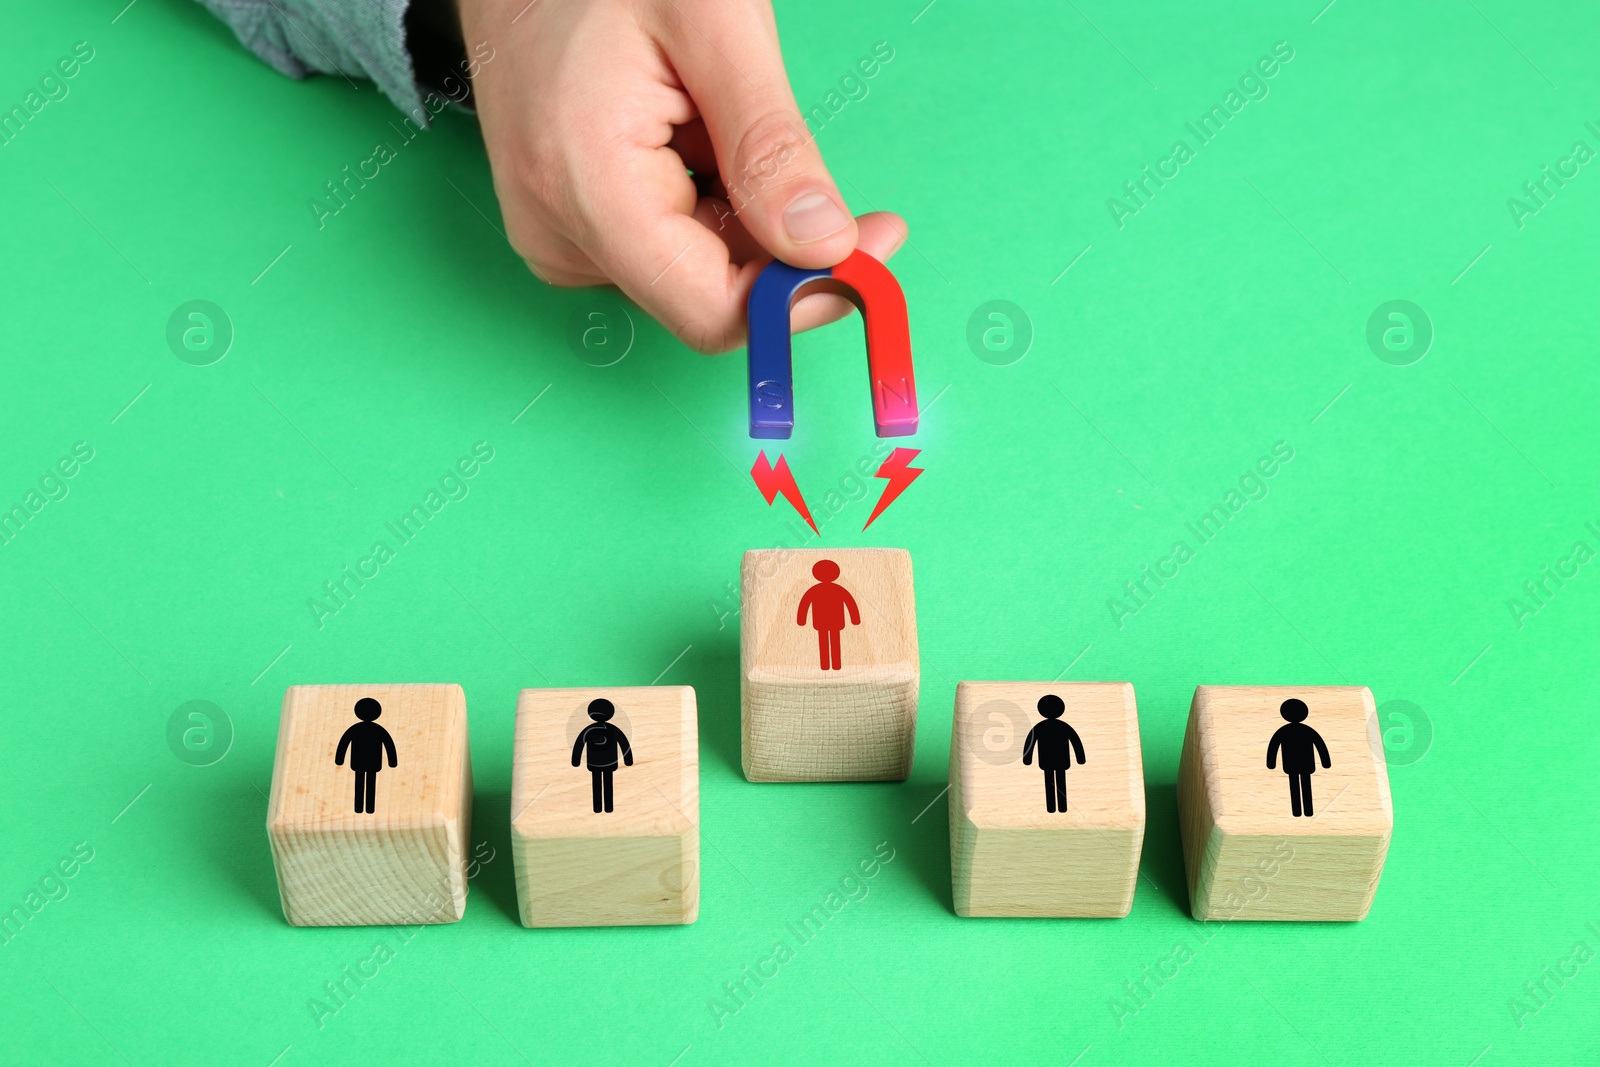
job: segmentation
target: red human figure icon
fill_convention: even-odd
[[[835,583],[840,574],[840,568],[834,561],[823,559],[814,564],[811,572],[818,581],[800,599],[796,625],[805,626],[809,610],[812,626],[817,631],[820,670],[841,670],[841,634],[846,624],[846,610],[849,617],[849,624],[860,626],[861,622],[857,604],[849,592]]]

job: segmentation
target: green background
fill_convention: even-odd
[[[19,907],[80,841],[94,856],[0,951],[0,1062],[35,1064],[504,1063],[1009,1062],[1593,1063],[1600,1054],[1600,962],[1569,962],[1600,950],[1595,709],[1600,563],[1588,563],[1520,620],[1508,602],[1584,542],[1599,550],[1595,263],[1600,177],[1590,162],[1519,228],[1505,202],[1600,124],[1599,15],[1567,5],[1445,0],[1393,9],[1359,0],[1192,11],[1188,5],[783,2],[778,12],[797,100],[809,111],[881,40],[896,54],[818,136],[851,206],[903,212],[913,241],[893,262],[911,306],[925,475],[865,534],[878,484],[849,478],[873,449],[858,324],[798,340],[799,429],[783,450],[824,522],[822,544],[906,546],[916,563],[923,695],[913,777],[899,785],[754,786],[739,774],[736,576],[744,549],[798,542],[786,504],[766,508],[750,480],[742,356],[699,358],[634,310],[627,357],[595,368],[568,347],[567,322],[609,305],[597,292],[545,289],[505,246],[476,122],[449,113],[319,231],[306,202],[393,132],[397,114],[369,84],[279,78],[196,6],[176,0],[10,5],[0,17],[0,104],[9,109],[79,40],[96,56],[0,153],[4,219],[0,504],[18,503],[78,440],[95,456],[0,552],[0,635],[8,694],[0,778],[0,911]],[[291,929],[282,921],[263,824],[281,692],[288,683],[458,680],[468,693],[482,864],[462,924],[420,930]],[[1188,915],[1172,785],[1190,696],[1196,683],[1370,685],[1391,729],[1395,836],[1371,917],[1356,925],[1199,925]],[[1150,814],[1138,897],[1122,921],[958,920],[951,910],[944,787],[953,689],[960,678],[1131,679],[1139,698]],[[655,680],[697,688],[702,736],[702,918],[690,928],[528,931],[516,924],[507,824],[514,696],[522,686],[633,685]],[[321,629],[306,604],[480,440],[495,459]],[[1120,229],[1107,204],[1281,39],[1295,58]],[[1295,458],[1137,613],[1117,619],[1108,604],[1281,440]],[[896,858],[722,1026],[708,1004],[884,841]],[[196,368],[167,348],[168,315],[192,298],[220,304],[237,334],[225,359]],[[1424,307],[1435,337],[1421,362],[1394,367],[1367,346],[1368,315],[1393,298]],[[997,298],[1025,309],[1032,349],[1008,367],[979,360],[965,338],[973,310]],[[220,706],[234,735],[219,761],[193,767],[168,747],[167,719],[191,699]],[[307,1002],[384,942],[395,956],[320,1028]],[[1120,1023],[1112,1002],[1182,943],[1193,957]],[[1409,701],[1432,726],[1408,737],[1391,701]],[[1546,966],[1570,976],[1528,997]]]

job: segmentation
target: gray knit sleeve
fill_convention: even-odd
[[[420,84],[406,41],[406,14],[412,0],[198,0],[233,30],[241,42],[279,72],[297,79],[316,72],[348,79],[365,78],[373,81],[396,106],[423,124],[431,117],[422,100],[428,88]]]

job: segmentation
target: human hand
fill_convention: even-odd
[[[686,344],[703,353],[724,352],[744,342],[746,297],[769,256],[806,269],[835,266],[857,247],[886,261],[906,237],[903,219],[881,211],[852,219],[799,113],[784,68],[772,11],[766,0],[458,0],[465,41],[495,48],[474,79],[474,93],[509,241],[538,277],[558,286],[616,285]],[[791,321],[798,332],[838,319],[852,309],[842,296],[815,293],[796,303]]]

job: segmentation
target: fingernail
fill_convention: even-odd
[[[821,240],[839,232],[849,226],[850,218],[828,195],[818,192],[803,193],[790,202],[783,214],[784,227],[789,238],[797,244],[810,243]]]

